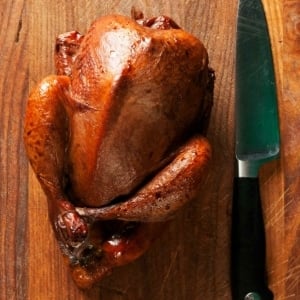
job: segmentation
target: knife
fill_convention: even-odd
[[[273,299],[273,295],[268,286],[266,273],[265,242],[265,234],[258,175],[260,166],[266,162],[278,158],[280,149],[278,113],[275,81],[271,48],[267,25],[262,3],[258,0],[240,0],[238,10],[236,56],[236,101],[235,105],[236,139],[237,176],[234,180],[234,188],[232,210],[231,273],[231,287],[233,300],[266,300]]]

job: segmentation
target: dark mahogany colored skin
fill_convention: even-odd
[[[69,258],[72,275],[78,287],[89,288],[110,272],[113,267],[128,263],[143,254],[161,230],[162,222],[171,218],[179,208],[194,197],[202,181],[211,153],[210,145],[204,137],[212,104],[213,72],[209,69],[207,52],[199,40],[181,29],[172,19],[163,16],[155,18],[134,20],[122,16],[114,15],[101,18],[94,22],[85,37],[74,31],[57,37],[55,52],[55,62],[57,74],[46,77],[32,92],[29,98],[25,121],[24,139],[29,160],[48,199],[49,214],[55,234],[63,252]]]

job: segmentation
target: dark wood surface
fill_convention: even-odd
[[[234,167],[233,118],[234,106],[234,51],[237,1],[212,0],[208,1],[177,0],[171,1],[102,1],[14,0],[8,1],[0,0],[0,123],[0,299],[99,299],[108,300],[129,299],[181,300],[188,299],[230,299],[229,279],[230,213]],[[146,16],[169,15],[182,27],[202,39],[209,52],[211,65],[216,71],[215,101],[208,135],[214,150],[214,155],[210,170],[197,199],[183,210],[179,214],[145,256],[130,265],[115,270],[112,275],[102,281],[100,287],[87,292],[79,291],[72,281],[53,236],[47,216],[46,200],[28,164],[22,142],[22,130],[24,111],[29,90],[43,77],[54,72],[53,51],[55,37],[60,33],[75,29],[84,33],[92,21],[100,15],[115,13],[129,15],[132,5],[143,10]],[[300,3],[295,0],[264,0],[272,41],[278,90],[281,125],[282,152],[281,159],[264,167],[261,173],[262,190],[267,230],[268,266],[271,287],[276,295],[275,299],[295,300],[300,298],[300,200],[300,164],[298,151],[300,144],[300,107],[299,103],[300,61]]]

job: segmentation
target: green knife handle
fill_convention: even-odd
[[[232,300],[269,300],[273,299],[273,294],[268,288],[266,275],[265,242],[265,233],[262,210],[261,204],[258,178],[235,178],[234,185],[234,189],[232,213],[232,223],[231,270]]]

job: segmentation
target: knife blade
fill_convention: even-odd
[[[234,181],[234,190],[232,208],[231,267],[231,287],[233,300],[265,300],[273,299],[273,294],[268,286],[266,271],[266,261],[265,232],[260,193],[258,173],[262,164],[279,156],[280,146],[278,113],[275,80],[272,55],[267,24],[261,0],[240,0],[238,10],[236,56],[236,90],[235,117],[236,153],[238,174]]]

